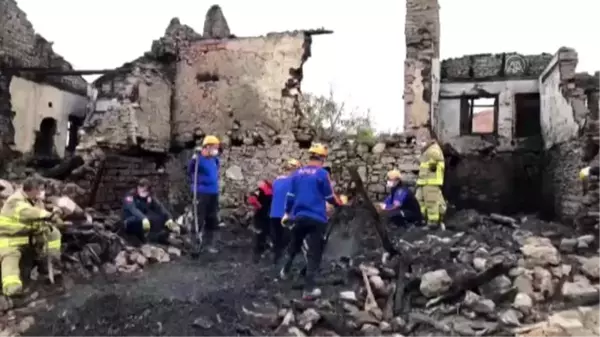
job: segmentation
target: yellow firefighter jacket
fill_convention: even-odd
[[[0,248],[5,248],[29,244],[29,235],[34,234],[40,230],[41,223],[33,220],[48,217],[52,214],[44,209],[43,202],[39,201],[35,203],[29,201],[23,192],[18,190],[7,199],[0,211]]]
[[[420,161],[419,172],[417,182],[418,186],[430,185],[437,186],[442,186],[444,182],[445,162],[443,153],[441,148],[437,142],[433,142],[425,147],[420,157]]]

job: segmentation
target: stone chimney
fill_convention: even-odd
[[[405,39],[406,46],[404,104],[404,130],[415,135],[419,141],[430,139],[429,129],[434,126],[433,121],[437,112],[437,106],[440,76],[440,63],[439,56],[440,34],[439,7],[438,0],[406,0]]]
[[[204,26],[203,37],[206,38],[220,39],[229,37],[231,35],[229,27],[226,19],[219,5],[213,5],[208,9],[205,19]]]

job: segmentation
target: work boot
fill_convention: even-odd
[[[320,297],[322,293],[320,288],[314,288],[310,291],[306,291],[308,290],[303,291],[303,300],[308,300],[310,301],[315,300]]]
[[[11,285],[4,287],[3,288],[3,294],[8,297],[17,296],[23,295],[23,289],[22,285],[14,284],[16,285]]]

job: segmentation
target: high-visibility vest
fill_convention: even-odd
[[[444,182],[445,163],[444,158],[443,151],[437,143],[433,143],[427,147],[420,157],[419,174],[418,173],[417,185],[422,186],[427,185],[442,186]],[[429,169],[432,163],[436,163],[436,170],[433,172]]]
[[[40,229],[40,223],[32,221],[38,219],[50,216],[52,214],[39,206],[31,204],[21,191],[17,191],[7,199],[0,211],[0,247],[1,249],[3,240],[7,239],[11,242],[3,242],[9,246],[27,244],[29,235],[34,233]]]

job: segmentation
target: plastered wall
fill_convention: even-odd
[[[14,139],[17,150],[23,153],[32,151],[36,133],[39,129],[41,121],[46,117],[55,118],[57,125],[57,132],[54,137],[57,154],[62,157],[64,155],[67,138],[67,126],[69,115],[73,115],[79,117],[84,117],[86,111],[87,97],[71,93],[46,84],[41,84],[25,79],[18,77],[13,77],[10,86],[11,102],[12,108],[15,113],[13,120],[15,135]]]

